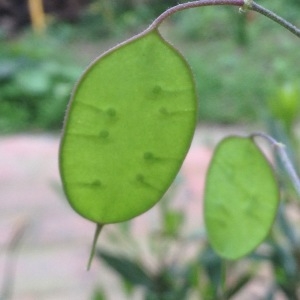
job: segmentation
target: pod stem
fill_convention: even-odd
[[[193,8],[205,6],[213,6],[217,5],[218,6],[222,5],[235,6],[240,6],[240,12],[245,12],[248,10],[252,10],[257,12],[263,15],[279,24],[284,27],[292,33],[298,37],[300,37],[300,29],[283,18],[279,16],[273,12],[259,5],[252,0],[197,0],[195,1],[187,2],[179,4],[168,9],[156,18],[146,31],[147,32],[158,28],[159,25],[166,19],[173,14],[183,10]]]
[[[285,145],[279,142],[272,137],[267,134],[259,132],[254,133],[249,136],[253,138],[257,137],[261,137],[268,141],[274,148],[276,150],[277,154],[281,161],[283,166],[289,177],[293,185],[295,190],[300,197],[300,180],[296,170],[294,167],[292,162],[287,153]]]
[[[103,227],[104,227],[104,224],[97,223],[96,225],[96,229],[94,235],[92,246],[88,262],[87,267],[87,271],[89,271],[95,254],[96,246],[98,239]]]

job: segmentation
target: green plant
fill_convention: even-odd
[[[26,35],[21,40],[9,42],[0,50],[0,109],[1,113],[0,124],[0,133],[6,133],[18,131],[42,129],[52,130],[56,130],[61,127],[65,109],[73,84],[82,69],[69,59],[66,59],[61,53],[60,45],[55,40],[48,37],[40,37],[32,35]]]
[[[98,58],[83,75],[74,92],[67,116],[60,151],[60,169],[64,190],[71,205],[79,214],[96,223],[96,230],[88,268],[94,255],[98,235],[104,225],[124,221],[140,214],[154,205],[167,190],[177,173],[190,144],[195,124],[195,85],[189,69],[182,56],[162,38],[158,31],[159,25],[168,17],[174,13],[188,8],[210,5],[230,5],[239,6],[241,11],[251,10],[259,12],[282,25],[300,38],[300,30],[286,21],[252,1],[230,0],[211,1],[211,0],[184,3],[171,8],[161,15],[142,33],[114,48]],[[279,188],[272,169],[268,161],[255,144],[257,137],[263,138],[273,146],[296,189],[300,195],[300,184],[295,170],[283,146],[268,134],[255,133],[247,137],[231,137],[222,142],[215,153],[207,177],[204,214],[210,242],[216,252],[224,259],[236,259],[249,253],[261,243],[270,231],[277,212]],[[220,275],[218,286],[218,294],[220,298],[226,297],[226,292],[222,290],[224,278]],[[147,282],[151,281],[138,267],[123,259],[124,263],[135,269]],[[103,258],[116,267],[116,259],[106,254],[102,254]],[[220,273],[225,272],[223,259]]]
[[[205,222],[207,227],[207,231],[214,249],[223,257],[230,259],[237,259],[247,254],[264,240],[268,233],[276,215],[279,197],[279,188],[272,170],[263,155],[255,144],[252,139],[239,137],[230,137],[223,140],[216,149],[207,174],[205,196]],[[218,182],[218,188],[215,187]]]
[[[156,207],[161,221],[159,227],[148,231],[146,241],[140,241],[140,236],[136,236],[130,229],[132,225],[128,223],[113,226],[107,231],[106,245],[102,245],[102,250],[96,250],[96,258],[113,270],[121,282],[123,293],[122,299],[132,299],[137,289],[143,291],[143,299],[152,294],[159,294],[158,299],[165,299],[163,295],[166,291],[176,299],[179,286],[185,282],[186,296],[180,299],[197,299],[212,300],[219,299],[223,261],[208,244],[207,238],[203,233],[201,227],[191,228],[191,231],[186,232],[186,225],[189,216],[183,213],[181,209],[174,209],[173,198],[177,188],[176,182],[167,194]],[[225,295],[225,299],[248,297],[257,289],[257,285],[261,286],[260,299],[276,299],[280,295],[284,295],[286,299],[297,299],[297,291],[299,287],[299,228],[297,220],[291,220],[290,213],[291,209],[299,214],[300,210],[299,203],[286,185],[282,192],[285,196],[279,208],[279,212],[274,225],[268,237],[260,247],[242,259],[226,261],[227,277]],[[155,278],[162,278],[162,282],[169,281],[165,290],[156,289],[151,283],[150,287],[145,280],[136,281],[137,273],[136,268],[142,269],[153,282]],[[96,294],[102,295],[102,299],[109,299],[109,290],[105,289],[106,282],[105,278],[101,278],[93,299],[96,300]],[[151,259],[143,253],[145,248],[150,249]],[[266,268],[274,271],[272,275],[264,276]],[[253,299],[258,299],[258,295],[253,295]],[[168,224],[170,219],[177,220]],[[195,249],[194,253],[189,250]],[[262,286],[258,282],[263,282]],[[173,230],[169,231],[170,226]]]
[[[159,225],[147,232],[148,238],[141,242],[139,237],[134,236],[130,229],[130,224],[124,223],[114,227],[114,230],[110,231],[105,249],[96,250],[96,258],[102,262],[116,273],[121,281],[122,299],[133,299],[137,288],[143,289],[143,299],[157,299],[161,300],[174,299],[216,299],[219,291],[220,278],[220,272],[222,268],[222,260],[211,248],[207,243],[206,238],[197,227],[191,232],[186,233],[186,225],[187,219],[182,210],[173,206],[173,197],[177,190],[176,183],[159,204],[156,212],[161,221]],[[231,297],[237,294],[254,276],[258,268],[252,266],[241,271],[239,264],[235,263],[230,266],[230,272],[239,276],[231,276],[226,295]],[[102,280],[95,290],[92,300],[109,298],[109,292],[105,288],[105,284]],[[146,248],[151,250],[147,256],[143,250]],[[151,254],[151,258],[146,259]]]
[[[276,89],[276,90],[268,100],[268,105],[270,112],[274,119],[278,121],[286,133],[291,134],[291,132],[299,114],[300,108],[299,100],[300,96],[300,91],[299,87],[296,83],[288,82],[281,86]]]

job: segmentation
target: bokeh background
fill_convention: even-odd
[[[285,143],[294,164],[298,168],[300,89],[300,40],[272,21],[251,11],[241,15],[236,7],[207,7],[191,9],[178,13],[167,20],[160,27],[162,35],[184,54],[194,73],[199,100],[198,124],[193,144],[177,179],[159,205],[131,222],[107,226],[100,238],[97,254],[91,272],[84,271],[95,226],[74,213],[68,205],[61,190],[57,156],[63,119],[73,86],[88,64],[105,51],[146,28],[158,15],[179,1],[167,0],[0,0],[0,299],[159,299],[217,299],[217,292],[220,281],[221,259],[212,251],[206,239],[202,213],[202,198],[205,173],[215,145],[225,135],[237,133],[245,134],[261,129]],[[299,201],[275,157],[274,162],[279,170],[283,201],[274,228],[265,243],[256,251],[241,261],[228,263],[228,299],[299,299],[300,265]],[[300,0],[260,0],[260,4],[276,12],[299,27]]]

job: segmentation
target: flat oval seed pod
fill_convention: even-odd
[[[196,96],[193,78],[189,67],[181,55],[161,37],[157,30],[150,30],[109,51],[94,62],[83,75],[75,89],[66,118],[60,151],[60,169],[64,190],[71,205],[82,216],[97,223],[104,224],[125,221],[146,211],[159,201],[174,179],[179,170],[189,148],[196,124]]]
[[[204,205],[204,214],[208,237],[215,251],[224,258],[231,259],[237,259],[247,254],[256,248],[266,237],[273,223],[277,210],[279,198],[279,192],[277,182],[271,166],[260,150],[251,138],[237,137],[228,137],[221,142],[216,149],[207,174],[206,181]]]

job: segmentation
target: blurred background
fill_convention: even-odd
[[[299,165],[299,130],[298,121],[300,105],[300,40],[272,21],[253,12],[239,14],[237,7],[207,7],[188,10],[175,14],[160,26],[162,35],[184,54],[194,73],[199,99],[198,126],[190,152],[176,181],[160,204],[150,211],[131,222],[108,226],[100,238],[98,251],[91,271],[87,273],[85,269],[94,229],[94,225],[75,214],[65,201],[60,184],[57,159],[60,134],[67,105],[73,87],[80,75],[91,61],[111,47],[146,28],[157,16],[169,7],[179,3],[173,0],[0,0],[0,299],[94,299],[216,299],[220,280],[221,260],[208,245],[203,227],[201,202],[206,169],[215,144],[227,134],[248,133],[254,130],[264,130],[285,144],[297,169]],[[283,200],[275,226],[265,243],[245,259],[228,264],[228,299],[300,299],[300,263],[299,200],[275,156],[274,161],[278,168]],[[260,4],[276,12],[299,27],[300,0],[260,0]]]

